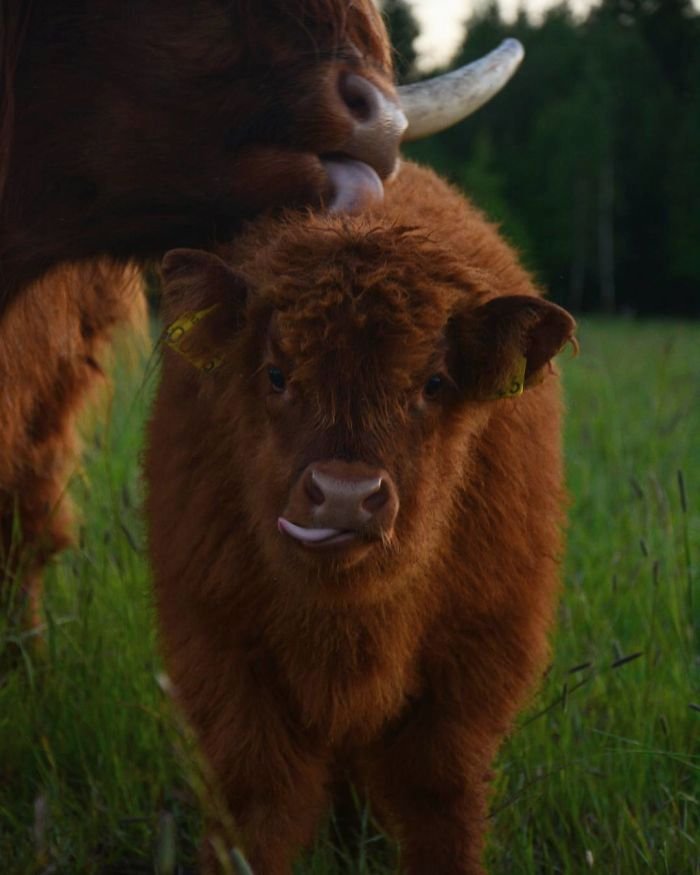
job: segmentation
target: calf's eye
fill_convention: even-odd
[[[283,372],[277,367],[271,365],[268,369],[268,377],[273,391],[280,393],[284,392],[286,386],[286,382]]]
[[[436,398],[444,386],[445,382],[444,377],[438,373],[430,377],[426,382],[423,390],[424,396],[428,399],[432,399]]]

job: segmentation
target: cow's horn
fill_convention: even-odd
[[[402,86],[398,90],[403,111],[408,119],[409,125],[403,136],[404,142],[423,138],[446,129],[473,113],[494,96],[508,81],[515,72],[524,56],[523,46],[517,39],[506,39],[500,46],[479,60],[443,75],[418,83]]]

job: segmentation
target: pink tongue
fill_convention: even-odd
[[[334,529],[312,528],[304,528],[292,523],[281,516],[278,520],[278,529],[296,539],[306,543],[316,543],[327,540],[342,533],[341,530]]]
[[[381,180],[373,168],[362,162],[352,159],[343,160],[325,160],[323,163],[334,186],[334,194],[328,206],[329,211],[333,213],[355,213],[381,202],[384,196],[384,188]]]

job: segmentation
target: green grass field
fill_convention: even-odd
[[[700,871],[700,591],[692,586],[700,574],[700,324],[584,321],[580,331],[581,356],[562,361],[568,400],[567,451],[571,503],[569,546],[553,662],[539,695],[501,752],[493,806],[489,869],[495,875],[562,873],[697,875]],[[22,645],[19,667],[0,676],[0,874],[30,873],[173,874],[194,866],[201,776],[188,754],[189,747],[156,680],[158,667],[139,505],[140,432],[154,381],[139,373],[120,377],[108,424],[97,427],[72,488],[83,515],[78,547],[62,556],[47,576],[45,654],[9,630],[0,631],[0,647]],[[367,839],[346,872],[381,873],[385,847],[368,826]],[[298,873],[324,875],[340,871],[322,838],[318,850],[299,866]]]

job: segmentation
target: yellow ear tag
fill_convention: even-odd
[[[505,388],[497,393],[493,398],[500,398],[515,397],[520,395],[524,392],[525,377],[527,362],[526,357],[520,356],[517,360],[514,370]]]
[[[188,311],[183,314],[169,326],[165,329],[164,338],[165,343],[198,369],[207,372],[211,372],[220,366],[223,361],[223,356],[194,356],[184,349],[183,342],[186,337],[204,318],[220,306],[216,304],[206,309],[197,311]]]

